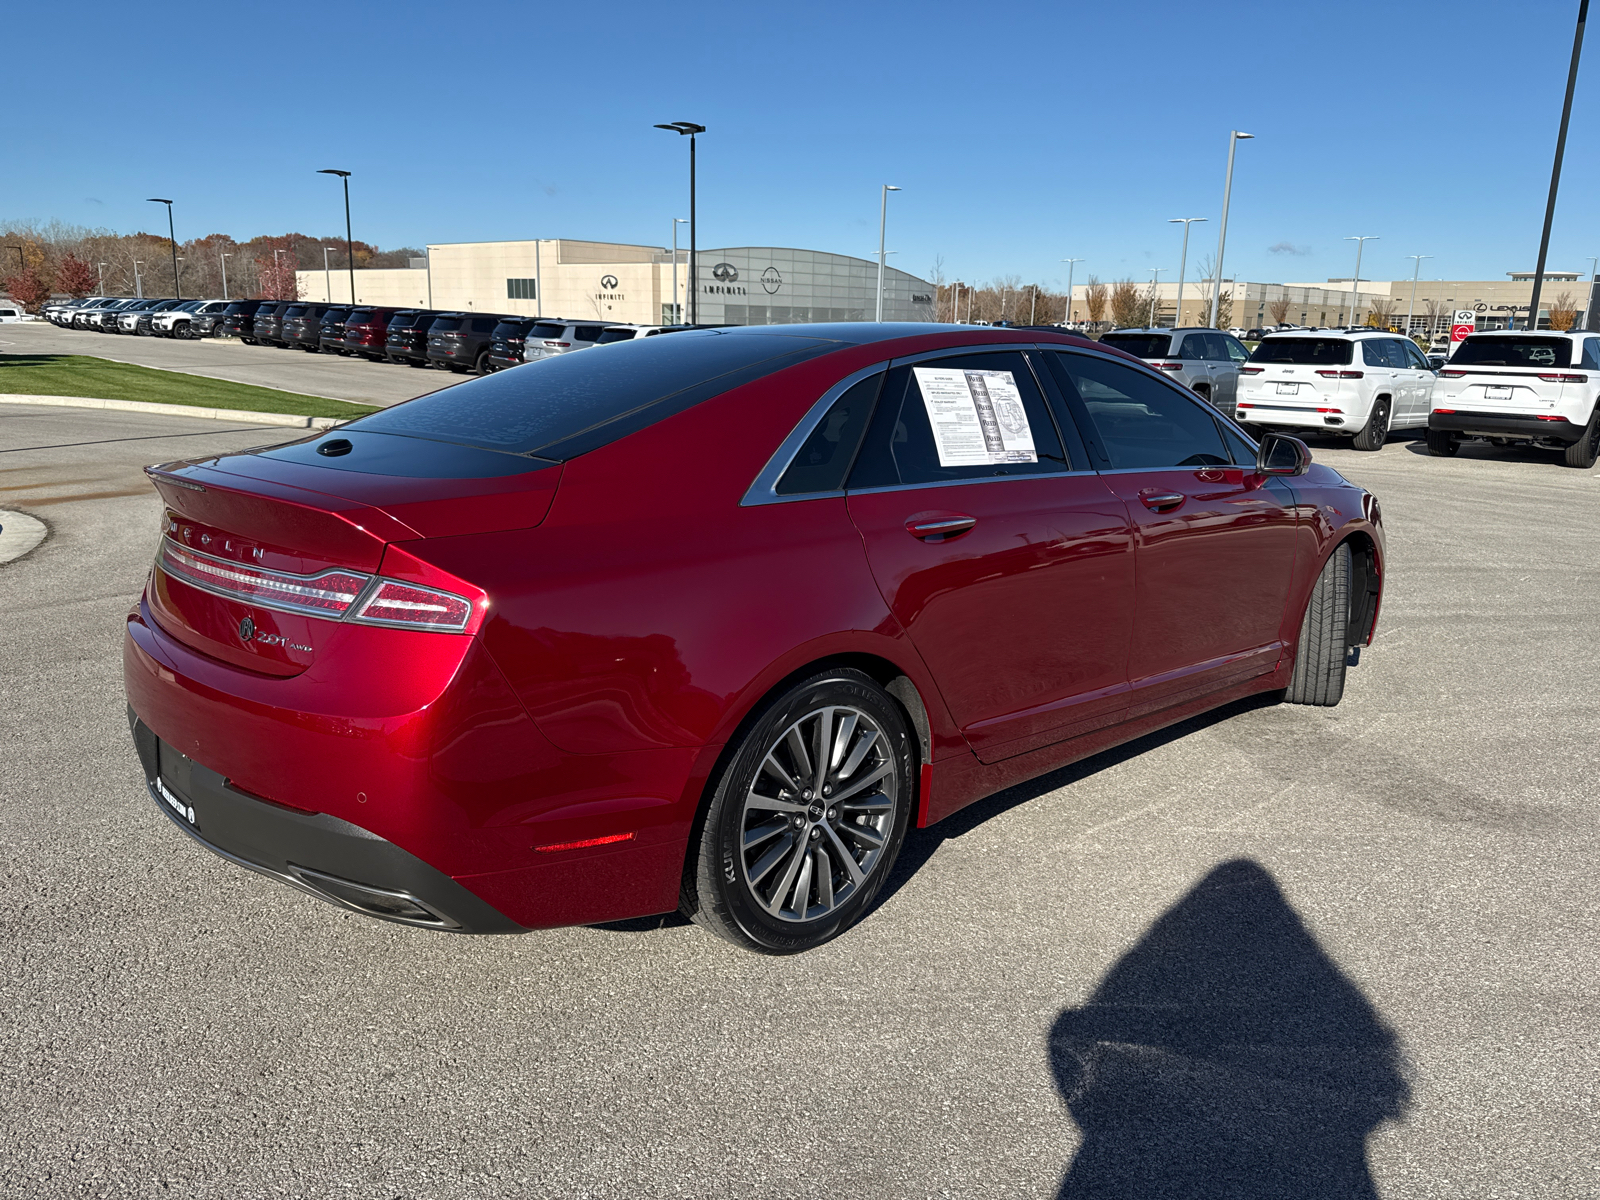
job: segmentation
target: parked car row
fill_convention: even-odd
[[[99,332],[188,338],[208,336],[228,304],[226,300],[206,299],[190,299],[92,297],[84,300],[51,304],[42,309],[42,315],[53,323],[66,328],[91,329]]]

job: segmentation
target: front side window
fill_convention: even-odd
[[[778,495],[795,495],[836,491],[840,489],[855,457],[885,375],[877,372],[851,386],[834,403],[801,447],[775,487]]]
[[[1248,349],[1236,339],[1228,335],[1221,335],[1227,357],[1236,364],[1247,362],[1250,356]]]
[[[1090,356],[1058,353],[1049,356],[1070,402],[1075,398],[1088,416],[1094,434],[1112,470],[1199,467],[1228,464],[1231,460],[1209,408],[1163,381],[1131,367]]]
[[[1045,474],[1069,469],[1059,436],[1027,360],[1018,351],[955,356],[895,367],[888,373],[869,433],[848,485],[852,489]]]
[[[1583,343],[1582,366],[1587,369],[1600,370],[1600,339],[1594,338],[1586,338]]]
[[[1409,365],[1411,369],[1427,370],[1431,369],[1425,358],[1414,342],[1408,340],[1398,343],[1405,354]]]

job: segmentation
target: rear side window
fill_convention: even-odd
[[[541,361],[535,370],[494,373],[397,405],[345,427],[416,436],[562,460],[591,450],[718,394],[839,346],[827,339],[775,334],[725,334],[702,331],[661,339],[638,339],[615,346],[604,355],[561,354]]]
[[[866,441],[848,484],[853,489],[1043,474],[1067,470],[1066,455],[1027,360],[1017,351],[955,356],[890,369]]]
[[[1109,333],[1099,339],[1105,344],[1139,358],[1160,358],[1170,354],[1171,337],[1167,334],[1126,333]]]
[[[1333,365],[1346,365],[1352,362],[1353,342],[1343,339],[1306,337],[1274,337],[1262,341],[1251,356],[1252,362],[1278,364]]]
[[[604,330],[604,326],[592,325],[583,325],[574,327],[573,337],[575,341],[596,342]]]
[[[1583,352],[1581,364],[1585,369],[1600,370],[1600,339],[1588,338],[1583,341]]]
[[[842,487],[872,413],[885,374],[878,372],[848,388],[831,407],[800,449],[774,489],[778,495],[790,495],[838,491]]]
[[[1057,353],[1049,356],[1069,402],[1089,417],[1093,436],[1112,470],[1195,467],[1228,464],[1231,460],[1211,412],[1185,393],[1132,367],[1085,355]]]
[[[1571,343],[1567,338],[1494,336],[1480,338],[1469,336],[1457,348],[1450,361],[1452,367],[1463,365],[1496,365],[1518,367],[1566,367],[1571,365]]]

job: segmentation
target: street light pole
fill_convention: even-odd
[[[697,238],[696,187],[696,136],[706,131],[706,126],[686,121],[658,125],[654,127],[689,137],[690,153],[690,248],[688,268],[688,301],[690,324],[698,324]]]
[[[1563,109],[1560,122],[1545,216],[1529,307],[1528,329],[1536,330],[1538,326],[1538,309],[1550,235],[1557,196],[1566,139],[1587,15],[1588,0],[1580,0]]]
[[[324,246],[322,248],[324,252],[325,280],[325,301],[331,304],[331,275],[328,255],[331,248]]]
[[[1237,141],[1253,139],[1254,135],[1234,130],[1230,132],[1229,148],[1218,246],[1212,284],[1212,298],[1208,324],[1213,328],[1217,326],[1226,234],[1227,230],[1236,145]]]
[[[226,270],[226,258],[233,255],[225,252],[220,254],[222,279],[223,299],[228,300],[228,292]]]
[[[688,223],[687,219],[673,218],[672,233],[672,281],[671,324],[682,324],[683,312],[679,302],[677,224]]]
[[[349,201],[348,182],[351,172],[337,169],[322,169],[317,172],[341,177],[343,184],[347,229],[347,261],[350,285],[350,302],[353,307],[356,302],[356,295],[353,268],[353,245]]]
[[[1406,329],[1407,337],[1411,336],[1412,324],[1418,278],[1420,271],[1420,262],[1434,256],[1420,255],[1407,256],[1412,257],[1415,261],[1413,284],[1411,292]]]
[[[178,272],[176,251],[175,230],[172,211],[173,201],[169,199],[155,198],[149,198],[147,202],[161,203],[167,206],[169,221],[169,241],[171,248],[175,293],[178,300],[182,300],[181,287],[178,281]],[[1569,104],[1570,102],[1570,87],[1569,89]]]
[[[1352,281],[1349,315],[1346,324],[1347,328],[1353,326],[1356,304],[1356,300],[1362,254],[1365,240],[1382,240],[1376,235],[1359,235],[1344,238],[1343,240],[1357,240],[1358,248],[1355,271]]]
[[[143,299],[142,284],[142,278],[139,269],[143,264],[142,260],[133,260],[134,266],[136,293],[136,298]]]
[[[1157,301],[1158,276],[1165,268],[1153,268],[1152,273],[1152,281],[1150,310],[1147,327],[1155,328],[1155,313]]]
[[[1169,223],[1182,223],[1184,226],[1176,308],[1173,328],[1177,329],[1181,325],[1183,293],[1186,271],[1187,244],[1192,223],[1206,221],[1207,218],[1180,218],[1169,219]],[[1213,313],[1213,323],[1215,318]]]
[[[1068,284],[1066,314],[1063,321],[1064,326],[1070,324],[1073,307],[1073,281],[1075,264],[1080,261],[1086,261],[1082,258],[1067,258],[1060,260],[1069,264],[1069,279]]]
[[[104,268],[111,264],[104,262],[98,263],[99,285],[99,294],[104,295],[105,286],[104,283]]]
[[[1589,331],[1594,310],[1594,303],[1596,270],[1597,264],[1600,264],[1600,258],[1591,257],[1591,285],[1588,299],[1585,308],[1582,329]]]
[[[884,281],[886,261],[885,244],[887,196],[889,192],[903,190],[896,186],[884,184],[882,191],[880,213],[880,240],[877,282],[876,314],[875,319],[880,324],[883,320],[884,292]]]
[[[959,324],[959,305],[961,284],[958,282],[953,282],[951,286],[952,312],[952,324]]]

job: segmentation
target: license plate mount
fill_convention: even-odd
[[[1295,382],[1278,382],[1276,386],[1277,395],[1296,395],[1298,392],[1299,384]]]
[[[1485,399],[1490,400],[1511,400],[1513,388],[1509,385],[1485,385]]]

